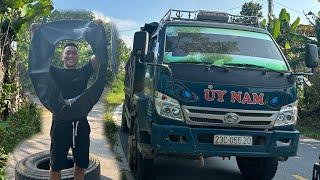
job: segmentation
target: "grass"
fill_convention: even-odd
[[[41,110],[37,108],[34,104],[25,104],[14,114],[10,116],[4,120],[0,120],[0,180],[4,179],[5,172],[4,171],[4,167],[7,160],[7,153],[11,152],[15,147],[18,144],[24,140],[30,137],[36,133],[40,132],[41,122]]]
[[[4,180],[5,175],[5,171],[4,167],[7,160],[7,155],[3,148],[0,147],[0,180]]]
[[[320,140],[320,114],[312,112],[304,111],[302,111],[298,113],[300,117],[297,124],[297,129],[305,136],[313,138],[318,139]]]
[[[114,147],[115,143],[116,145],[117,140],[116,133],[118,129],[117,126],[113,120],[112,115],[112,113],[108,112],[109,113],[105,113],[105,120],[104,124],[105,134],[107,138],[109,141],[111,147]]]
[[[118,128],[112,117],[114,109],[114,108],[122,103],[124,99],[124,90],[123,92],[124,86],[123,82],[124,78],[124,72],[119,72],[113,81],[110,87],[107,92],[106,96],[104,97],[106,105],[106,109],[104,117],[104,126],[105,134],[107,138],[108,139],[112,150],[113,150],[115,145],[116,145],[117,139],[117,135],[116,135]]]
[[[4,121],[2,120],[0,123],[0,147],[4,148],[5,151],[8,152],[12,151],[17,144],[28,138],[41,130],[41,110],[36,107],[36,106],[32,104],[30,105],[25,105],[19,109],[16,113],[10,116]]]
[[[319,130],[315,130],[308,128],[302,127],[298,127],[298,129],[302,135],[303,134],[305,136],[320,140],[320,134]]]

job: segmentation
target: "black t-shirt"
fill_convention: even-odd
[[[88,81],[93,72],[91,61],[89,61],[89,62],[82,66],[82,67],[75,69],[68,69],[60,68],[53,66],[51,66],[50,72],[55,81],[60,89],[61,89],[64,99],[70,99],[75,97],[79,95],[85,91],[87,87]]]

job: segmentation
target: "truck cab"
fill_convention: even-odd
[[[219,12],[170,10],[158,23],[146,24],[140,31],[135,34],[132,54],[126,65],[125,88],[125,100],[123,108],[122,131],[129,133],[128,145],[129,149],[128,158],[130,166],[138,179],[148,179],[154,158],[161,155],[178,156],[183,156],[187,158],[226,157],[235,156],[240,170],[246,179],[272,179],[277,171],[278,161],[285,161],[290,157],[296,155],[299,141],[299,133],[296,129],[298,101],[296,83],[297,75],[309,75],[305,73],[294,73],[278,45],[268,32],[260,27],[257,17],[237,16]],[[307,45],[307,53],[306,64],[312,68],[317,66],[318,54],[316,45]]]

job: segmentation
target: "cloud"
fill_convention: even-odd
[[[130,31],[135,31],[139,30],[140,26],[137,22],[134,21],[129,19],[125,19],[111,18],[112,22],[116,24],[117,27],[120,32],[123,31],[121,32]]]
[[[133,41],[134,32],[139,30],[141,25],[142,25],[135,21],[130,19],[123,19],[112,17],[108,17],[106,16],[102,13],[98,11],[93,11],[94,14],[96,18],[98,18],[104,21],[105,22],[113,22],[115,25],[119,33],[121,39],[125,42],[128,47],[132,47]]]
[[[128,47],[132,48],[133,44],[133,40],[134,32],[130,33],[128,33],[120,35],[122,40],[125,42]]]
[[[96,19],[101,19],[103,21],[107,23],[111,21],[111,19],[110,18],[106,16],[102,13],[98,11],[93,11],[93,13]]]

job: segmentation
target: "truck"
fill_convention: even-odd
[[[127,159],[136,179],[152,179],[151,175],[155,157],[164,156],[175,156],[202,160],[208,157],[236,158],[237,165],[245,179],[258,179],[269,180],[275,176],[279,161],[285,161],[290,157],[296,155],[299,142],[299,132],[295,127],[297,120],[298,105],[297,82],[302,81],[307,85],[311,84],[307,78],[313,72],[293,72],[281,49],[267,30],[262,29],[258,17],[233,15],[223,12],[197,10],[197,11],[174,10],[170,9],[159,22],[147,23],[135,33],[132,52],[125,66],[126,70],[124,84],[125,97],[122,116],[121,131],[128,134],[128,154]],[[306,44],[305,63],[307,67],[312,69],[318,66],[318,47],[313,44]]]

